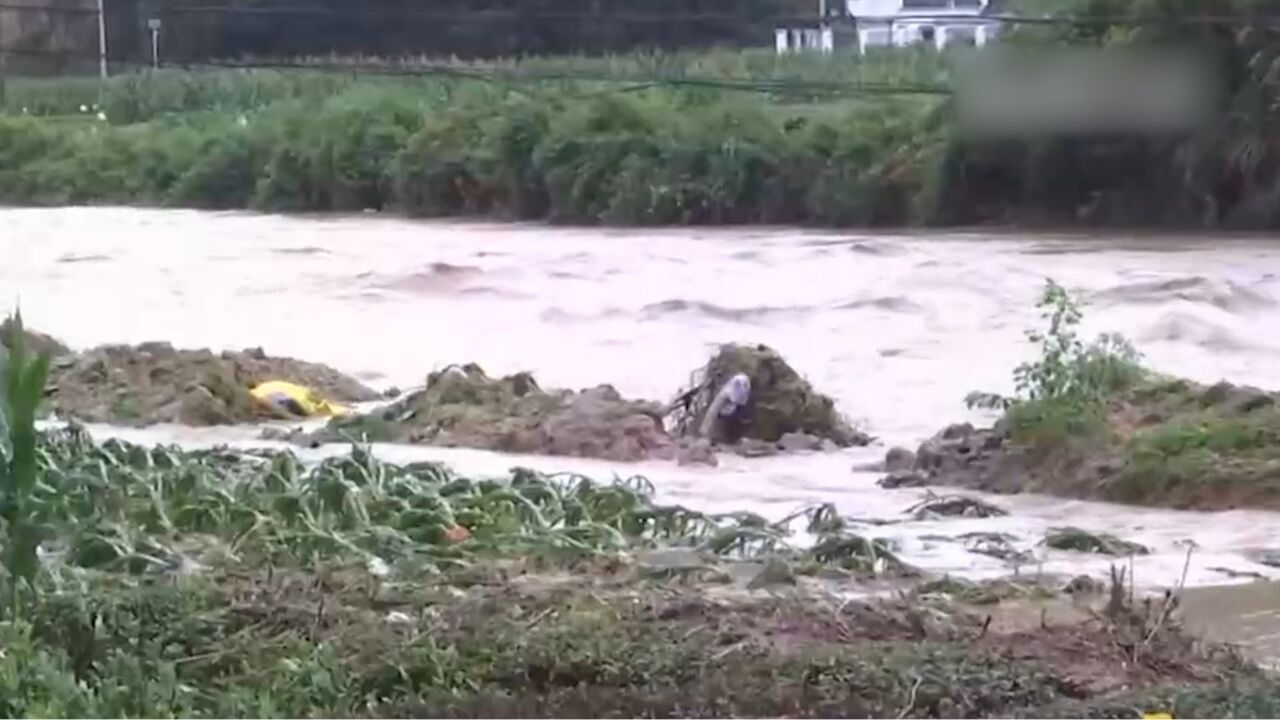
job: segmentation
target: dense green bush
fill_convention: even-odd
[[[528,92],[458,82],[453,84],[353,84],[294,92],[305,84],[265,85],[270,100],[254,108],[253,91],[231,92],[232,83],[219,79],[181,99],[169,75],[159,75],[158,98],[130,98],[139,91],[132,83],[114,91],[144,122],[118,124],[89,115],[69,120],[0,117],[0,201],[46,204],[96,202],[296,211],[353,211],[388,208],[426,216],[479,214],[591,224],[786,223],[855,224],[907,222],[916,185],[921,105],[865,106],[857,103],[783,106],[735,93],[663,89],[581,95],[577,83]],[[211,105],[205,111],[159,112],[158,107],[185,107],[184,103]]]
[[[253,204],[257,207],[272,210],[292,210],[353,211],[382,208],[391,198],[390,161],[416,127],[422,123],[424,109],[410,96],[357,91],[330,100],[314,110],[304,105],[262,118],[273,135],[270,157],[255,189]]]

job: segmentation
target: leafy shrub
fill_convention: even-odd
[[[970,406],[1004,408],[1010,429],[1016,437],[1033,445],[1044,443],[1051,444],[1098,434],[1105,429],[1107,399],[1133,386],[1144,374],[1137,353],[1126,340],[1116,335],[1105,334],[1087,345],[1079,338],[1076,329],[1082,317],[1078,304],[1063,287],[1049,279],[1037,304],[1048,327],[1043,331],[1027,331],[1027,338],[1040,346],[1040,358],[1017,366],[1014,373],[1016,394],[1012,397],[973,394],[969,398]]]
[[[254,191],[253,206],[270,210],[350,210],[382,209],[392,197],[388,168],[390,161],[408,137],[422,123],[423,109],[413,98],[369,92],[335,98],[316,108],[299,103],[260,120],[270,124],[273,135],[271,155]]]

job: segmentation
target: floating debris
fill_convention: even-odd
[[[946,517],[957,517],[980,518],[1007,516],[1008,512],[987,502],[966,496],[939,496],[929,493],[925,500],[909,508],[903,512],[913,515],[917,520],[928,520]]]
[[[1104,584],[1099,580],[1086,575],[1080,575],[1073,578],[1064,586],[1062,591],[1066,594],[1075,596],[1101,594],[1105,588]]]
[[[1050,548],[1067,551],[1101,554],[1114,556],[1145,555],[1149,553],[1148,549],[1140,544],[1120,539],[1108,533],[1092,533],[1075,527],[1053,528],[1047,533],[1043,543]]]
[[[1269,580],[1266,576],[1260,573],[1252,571],[1241,571],[1219,566],[1206,568],[1211,571],[1223,574],[1230,578],[1235,579],[1246,578],[1256,580]]]
[[[985,532],[975,532],[962,535],[957,538],[964,543],[967,550],[972,553],[989,556],[1015,564],[1027,564],[1034,561],[1034,557],[1030,552],[1017,549],[1012,543],[1017,537],[1005,533]]]
[[[877,481],[877,485],[886,489],[921,487],[931,484],[931,480],[926,473],[913,469],[893,470]]]

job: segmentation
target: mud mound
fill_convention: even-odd
[[[284,380],[306,386],[337,402],[358,402],[379,399],[378,393],[326,366],[288,358],[269,357],[260,349],[215,354],[207,350],[179,350],[166,343],[154,342],[135,346],[111,345],[59,357],[52,366],[48,403],[56,412],[85,421],[137,425],[171,422],[199,426],[250,422],[268,417],[248,392],[255,385],[266,380]]]
[[[292,438],[313,444],[363,438],[373,441],[400,442],[534,454],[577,456],[629,462],[649,458],[671,459],[677,449],[663,428],[660,404],[624,399],[608,384],[580,391],[541,389],[531,374],[523,373],[492,379],[476,364],[448,368],[428,375],[426,387],[372,414],[333,420],[325,430]]]
[[[836,410],[832,398],[818,392],[775,351],[764,345],[749,346],[729,344],[721,347],[719,351],[695,376],[690,388],[682,392],[674,410],[674,432],[681,436],[694,436],[720,388],[735,374],[744,373],[750,378],[751,386],[748,415],[751,419],[744,439],[775,443],[780,442],[784,436],[806,435],[833,442],[840,447],[869,444],[870,438],[852,427]]]

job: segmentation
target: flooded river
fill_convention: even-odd
[[[710,510],[748,509],[779,518],[804,505],[829,501],[855,517],[895,519],[924,495],[923,489],[882,490],[874,474],[850,469],[877,460],[893,444],[913,446],[949,422],[980,419],[964,410],[963,397],[971,390],[1008,391],[1012,367],[1035,354],[1022,332],[1038,324],[1034,302],[1048,275],[1087,296],[1086,332],[1119,331],[1134,341],[1152,367],[1195,379],[1280,387],[1280,245],[1259,240],[833,233],[760,229],[629,231],[490,224],[413,222],[375,217],[307,219],[181,211],[55,209],[0,211],[0,287],[21,305],[29,324],[74,346],[164,339],[180,346],[222,348],[262,346],[269,352],[328,363],[376,385],[412,387],[430,370],[454,362],[477,361],[493,374],[531,369],[545,386],[585,386],[609,382],[628,395],[667,400],[722,341],[771,344],[879,440],[875,446],[831,455],[747,460],[727,457],[719,468],[682,468],[663,463],[624,466],[559,458],[525,458],[462,450],[380,446],[386,460],[439,458],[469,472],[500,472],[517,463],[549,470],[576,470],[601,478],[639,473],[650,477],[666,500]],[[1248,549],[1280,546],[1280,514],[1246,511],[1206,514],[1021,496],[993,498],[1010,517],[888,524],[876,534],[901,541],[904,558],[925,568],[981,577],[1011,572],[1002,562],[937,538],[977,530],[1009,532],[1037,555],[1042,571],[1105,574],[1106,560],[1037,548],[1046,528],[1066,524],[1107,531],[1151,546],[1155,554],[1135,559],[1138,584],[1161,587],[1179,581],[1189,541],[1195,545],[1187,583],[1206,586],[1233,581],[1227,571],[1280,574],[1245,558]],[[96,432],[147,441],[256,444],[254,429],[153,428],[144,432],[95,428]]]

